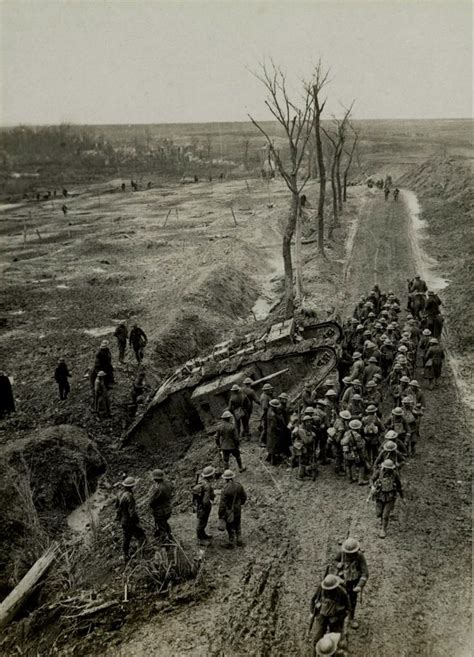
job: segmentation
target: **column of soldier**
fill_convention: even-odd
[[[266,461],[273,466],[283,466],[296,471],[300,479],[315,480],[319,467],[334,462],[335,474],[361,486],[371,484],[369,498],[375,501],[377,517],[380,521],[380,537],[385,539],[391,514],[398,496],[404,500],[400,472],[407,458],[415,456],[425,404],[424,394],[413,374],[420,358],[426,378],[437,386],[444,356],[442,347],[419,318],[408,313],[402,321],[400,302],[391,291],[385,296],[376,285],[368,296],[360,299],[353,316],[345,325],[339,368],[341,385],[323,386],[314,390],[311,384],[305,385],[301,396],[292,401],[286,393],[276,394],[271,384],[264,384],[260,397],[252,388],[252,378],[245,379],[242,386],[232,386],[227,410],[223,414],[215,438],[224,470],[221,476],[211,464],[205,467],[192,492],[194,510],[197,516],[196,532],[199,543],[207,543],[212,537],[205,533],[215,497],[212,481],[220,475],[225,483],[220,498],[218,513],[220,530],[226,530],[228,537],[225,547],[241,546],[241,510],[246,501],[246,492],[228,465],[233,456],[241,473],[245,471],[240,454],[240,438],[250,437],[250,421],[255,405],[260,407],[259,427],[260,445],[266,449]],[[359,626],[354,617],[357,600],[368,578],[367,564],[358,541],[349,537],[343,543],[334,563],[329,565],[324,578],[311,602],[314,647],[317,655],[343,655],[345,647],[344,629],[348,619],[355,630]],[[172,488],[161,469],[152,473],[155,485],[150,498],[150,505],[155,521],[155,536],[164,543],[172,537],[168,522],[171,512]],[[131,538],[145,539],[138,522],[128,522],[136,513],[132,490],[137,481],[129,477],[122,482],[124,491],[117,501],[118,517],[124,531],[124,551],[127,559]],[[383,416],[383,401],[391,409],[387,417]]]

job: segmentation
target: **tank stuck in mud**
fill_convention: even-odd
[[[279,384],[286,389],[305,378],[311,380],[315,387],[320,387],[337,365],[337,344],[342,335],[342,329],[336,321],[317,323],[313,320],[297,320],[293,319],[275,323],[262,335],[247,334],[244,339],[234,343],[230,340],[217,345],[211,354],[188,362],[181,367],[160,386],[140,418],[135,421],[122,438],[122,444],[139,443],[154,451],[179,454],[188,447],[191,436],[214,425],[227,406],[230,387],[249,377],[256,383],[255,390],[274,375],[278,376]]]

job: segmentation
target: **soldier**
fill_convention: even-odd
[[[335,461],[335,473],[341,476],[345,475],[343,451],[341,443],[344,436],[349,427],[349,421],[352,419],[349,410],[342,410],[339,414],[334,423],[335,434],[331,438],[331,445]]]
[[[374,375],[377,373],[382,373],[382,369],[378,364],[377,358],[374,356],[370,356],[368,360],[368,364],[365,368],[363,378],[363,385],[366,386],[369,381],[373,380]]]
[[[420,385],[416,379],[414,379],[409,382],[408,391],[408,395],[414,399],[414,405],[420,407],[424,409],[425,407],[425,398],[424,394],[421,389]]]
[[[363,378],[364,368],[364,362],[362,359],[362,354],[358,351],[354,352],[352,357],[353,359],[353,364],[349,376],[349,380],[353,382],[355,380],[360,380]]]
[[[100,415],[105,414],[106,417],[110,417],[111,415],[109,394],[105,382],[106,373],[102,371],[99,371],[94,383],[94,410]]]
[[[351,414],[352,418],[361,419],[364,413],[364,409],[365,407],[364,402],[361,395],[357,393],[354,393],[351,400],[348,405],[347,408]]]
[[[381,519],[381,525],[380,538],[385,538],[389,522],[390,515],[394,508],[397,495],[404,501],[404,496],[401,481],[394,462],[390,459],[386,459],[381,465],[380,469],[377,470],[372,480],[372,486],[373,496],[376,502],[376,516]]]
[[[424,356],[426,351],[429,347],[429,341],[431,337],[432,333],[429,329],[425,328],[426,329],[423,329],[419,344],[419,355],[420,353],[422,364],[424,361]]]
[[[351,607],[349,597],[341,579],[337,575],[327,574],[317,589],[311,600],[311,612],[315,619],[314,626],[315,628],[313,640],[315,646],[327,631],[334,632],[343,633],[345,620],[350,613]]]
[[[267,438],[267,418],[269,406],[269,403],[272,398],[273,388],[270,383],[265,383],[262,389],[262,393],[260,397],[260,404],[261,412],[259,428],[260,432],[260,445],[264,447],[266,446]]]
[[[253,410],[254,402],[260,406],[260,401],[256,392],[252,387],[253,381],[249,376],[243,381],[243,385],[241,389],[241,393],[247,397],[248,402],[245,406],[246,411],[246,415],[242,419],[243,432],[243,436],[250,437],[250,420]]]
[[[444,351],[437,338],[431,338],[429,342],[429,347],[426,352],[424,359],[425,375],[429,380],[429,386],[432,390],[434,386],[438,387],[442,369],[443,362],[445,357]]]
[[[145,373],[142,371],[140,371],[132,385],[131,398],[132,396],[132,403],[136,403],[139,397],[143,397],[145,390]]]
[[[152,477],[155,483],[151,491],[149,505],[153,513],[155,525],[155,530],[154,534],[160,543],[164,543],[172,540],[172,534],[168,521],[171,515],[171,502],[173,495],[173,490],[172,486],[165,478],[164,472],[160,469],[157,469],[152,472]]]
[[[54,377],[58,385],[59,390],[59,394],[60,400],[66,400],[68,395],[70,391],[70,386],[68,380],[71,375],[65,362],[65,358],[59,358],[57,366],[55,370]]]
[[[334,389],[330,388],[325,394],[325,398],[327,399],[329,404],[327,408],[327,415],[328,421],[327,423],[330,427],[334,422],[337,416],[338,411],[337,394]]]
[[[241,435],[243,420],[244,417],[248,417],[248,413],[250,406],[247,396],[242,393],[240,387],[235,383],[231,388],[230,396],[228,405],[228,409],[233,415],[238,436]],[[247,436],[248,434],[248,425],[247,427]]]
[[[223,412],[221,417],[222,421],[217,431],[216,440],[216,444],[221,451],[225,468],[228,469],[229,465],[230,455],[234,456],[241,473],[246,469],[242,464],[240,452],[240,444],[234,420],[234,417],[230,411],[227,410]]]
[[[133,348],[137,362],[139,363],[143,360],[144,354],[144,349],[147,344],[148,339],[144,331],[135,323],[132,328],[130,332],[129,339],[129,345]]]
[[[138,481],[133,477],[127,477],[122,483],[123,491],[116,499],[116,519],[121,523],[123,534],[123,550],[124,558],[127,562],[129,558],[129,552],[131,540],[135,537],[139,542],[141,547],[144,543],[146,538],[145,533],[139,523],[139,518],[136,509],[136,505],[133,490]]]
[[[349,428],[345,433],[341,441],[341,445],[344,459],[345,470],[349,475],[350,483],[359,483],[359,485],[364,485],[367,483],[364,479],[365,466],[367,458],[365,448],[365,442],[359,432],[362,427],[360,420],[354,419],[349,422]]]
[[[383,433],[383,426],[380,420],[377,416],[377,409],[375,405],[369,404],[366,409],[366,414],[362,419],[362,429],[364,438],[366,442],[367,455],[369,463],[373,464],[377,456],[379,450],[381,437]]]
[[[269,407],[267,417],[267,460],[273,465],[278,465],[281,456],[285,450],[285,433],[286,427],[281,410],[281,405],[279,399],[272,399],[269,403]]]
[[[315,400],[311,384],[309,383],[305,383],[304,385],[301,400],[302,398],[302,405],[303,409],[307,407],[308,406],[312,406]]]
[[[278,397],[279,403],[280,401],[282,420],[283,418],[282,435],[282,454],[287,457],[291,457],[291,427],[290,429],[291,421],[291,416],[292,416],[290,408],[288,406],[289,398],[287,393],[282,392]]]
[[[408,426],[404,417],[403,416],[403,409],[397,406],[392,410],[390,418],[386,424],[386,429],[390,429],[396,432],[399,439],[403,444],[406,448],[406,438],[408,431]]]
[[[336,562],[337,574],[344,582],[347,593],[351,604],[350,612],[351,628],[356,629],[360,626],[355,619],[355,611],[357,603],[358,594],[361,593],[369,578],[367,563],[358,541],[349,537],[342,543],[342,549],[336,554]]]
[[[238,546],[244,545],[241,538],[241,507],[247,502],[247,495],[242,485],[234,480],[234,473],[227,468],[222,475],[225,485],[221,494],[218,513],[219,519],[224,521],[228,535],[228,543],[224,546],[228,548],[233,548],[235,544]]]
[[[193,489],[193,508],[196,513],[197,519],[197,526],[196,530],[197,538],[199,542],[211,540],[213,536],[206,534],[206,530],[209,518],[212,508],[212,504],[215,499],[215,493],[211,481],[215,474],[215,468],[211,466],[206,466],[201,473],[202,482],[197,484]]]
[[[402,399],[402,410],[404,419],[407,427],[407,431],[405,439],[406,450],[408,455],[414,456],[416,451],[416,441],[417,437],[416,433],[417,423],[416,417],[413,413],[413,398],[407,396]]]
[[[312,476],[314,481],[317,472],[315,458],[315,436],[312,415],[304,413],[302,423],[295,429],[292,450],[292,465],[298,467],[298,475],[300,479],[304,479],[306,475]]]
[[[9,414],[15,412],[15,402],[13,394],[12,386],[9,378],[4,371],[0,371],[0,419]]]
[[[115,330],[114,335],[117,340],[118,349],[119,353],[119,362],[122,363],[124,362],[124,359],[127,341],[128,335],[128,331],[124,323],[120,323]]]
[[[112,355],[108,345],[109,344],[107,340],[103,340],[101,344],[99,349],[97,353],[96,353],[94,369],[100,371],[104,372],[105,376],[105,380],[104,382],[107,387],[110,387],[114,382],[114,369],[112,363]]]
[[[375,380],[370,380],[367,384],[364,399],[365,405],[374,405],[377,409],[381,409],[382,399],[382,388],[377,384]]]
[[[359,379],[352,379],[351,385],[348,386],[344,393],[342,397],[341,404],[342,409],[348,409],[353,396],[355,394],[362,396],[362,385]]]

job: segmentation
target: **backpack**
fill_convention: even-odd
[[[381,492],[385,493],[389,493],[394,491],[394,477],[390,475],[391,476],[385,476],[380,477],[380,488]]]

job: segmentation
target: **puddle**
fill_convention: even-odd
[[[106,504],[108,500],[106,491],[99,488],[82,504],[70,513],[67,518],[67,523],[70,529],[81,534],[86,533],[92,530],[94,526],[97,528],[100,513]]]
[[[114,332],[116,327],[114,326],[105,326],[101,327],[96,327],[89,329],[84,329],[84,333],[96,337],[101,337]]]
[[[426,238],[427,221],[420,219],[421,208],[417,197],[415,193],[409,190],[401,190],[402,197],[408,208],[411,219],[411,225],[410,229],[412,246],[415,260],[418,264],[420,270],[420,274],[427,284],[429,289],[438,292],[446,288],[450,281],[439,275],[434,271],[438,264],[436,260],[427,254],[420,244]]]

